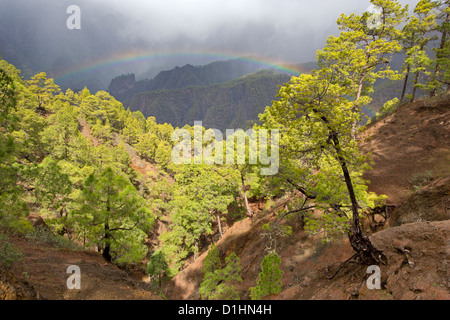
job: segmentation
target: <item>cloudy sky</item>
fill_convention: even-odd
[[[292,62],[310,61],[316,50],[322,46],[328,34],[337,32],[336,20],[341,13],[364,12],[370,5],[370,1],[360,0],[172,0],[92,0],[104,8],[105,13],[111,10],[121,13],[125,19],[120,35],[136,41],[143,41],[150,44],[184,49],[184,47],[224,50],[263,55],[280,58]],[[400,3],[416,4],[417,0],[404,0]]]
[[[370,7],[370,0],[99,0],[0,0],[0,54],[23,68],[38,69],[50,72],[55,69],[76,68],[87,61],[96,61],[125,52],[137,51],[144,52],[214,52],[238,56],[243,55],[251,55],[289,63],[300,63],[314,60],[316,50],[322,48],[328,35],[339,33],[335,22],[341,13],[361,13]],[[78,5],[81,10],[81,30],[68,30],[65,23],[69,16],[66,12],[69,5]],[[188,61],[190,57],[184,57],[184,61],[172,60],[166,64],[198,63],[201,61]],[[139,66],[141,73],[145,73],[145,68],[152,68],[151,62]],[[399,0],[403,4],[415,5],[419,0]]]

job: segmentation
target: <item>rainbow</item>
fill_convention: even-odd
[[[65,81],[78,76],[110,68],[118,67],[126,64],[152,61],[162,60],[167,58],[188,57],[201,57],[208,58],[212,60],[231,60],[236,59],[261,66],[261,67],[274,70],[291,75],[297,75],[306,70],[302,70],[297,66],[290,65],[282,61],[261,57],[251,56],[247,56],[240,54],[219,52],[191,51],[157,51],[151,52],[147,51],[143,52],[132,51],[118,54],[107,57],[103,57],[68,69],[61,70],[52,76],[57,81]]]

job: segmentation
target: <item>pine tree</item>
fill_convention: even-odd
[[[264,297],[273,294],[277,294],[281,292],[282,286],[281,280],[283,272],[279,267],[281,259],[276,252],[272,251],[265,256],[262,262],[262,270],[259,274],[257,286],[250,288],[250,296],[252,300],[259,300]]]
[[[149,229],[152,223],[152,217],[146,209],[144,199],[140,197],[134,186],[126,179],[120,175],[114,173],[111,168],[105,168],[99,176],[92,174],[85,181],[80,201],[82,205],[78,214],[75,218],[86,228],[89,238],[101,249],[103,257],[108,261],[112,261],[113,257],[117,262],[128,262],[137,261],[145,256],[147,250],[143,243],[143,239],[145,235],[144,231]]]
[[[379,78],[388,77],[392,79],[398,79],[399,75],[388,67],[393,54],[400,52],[401,48],[399,41],[401,33],[397,28],[404,20],[407,14],[408,7],[402,7],[397,0],[371,0],[372,5],[377,9],[379,15],[374,17],[374,13],[365,12],[361,15],[352,14],[347,16],[342,14],[337,22],[341,31],[339,37],[330,36],[324,49],[319,51],[317,56],[320,68],[338,71],[335,75],[337,81],[344,85],[353,88],[349,93],[356,101],[355,108],[368,103],[367,99],[359,100],[365,95],[371,92],[373,83]],[[377,23],[370,22],[375,18]]]
[[[450,35],[450,0],[442,0],[437,2],[438,11],[437,16],[437,20],[441,22],[436,26],[436,30],[440,36],[438,48],[434,48],[436,56],[431,73],[431,79],[427,84],[427,88],[430,92],[431,97],[436,95],[440,91],[446,91],[450,90],[450,43],[449,39]]]
[[[12,134],[14,128],[18,119],[14,117],[14,113],[17,108],[17,103],[19,96],[18,87],[21,85],[18,71],[4,60],[0,60],[0,204],[0,226],[12,226],[20,219],[20,215],[26,212],[26,205],[21,199],[21,190],[18,186],[20,167],[16,162],[17,152],[17,145]]]
[[[186,166],[180,166],[175,176],[175,182],[172,189],[172,199],[170,203],[171,211],[170,219],[171,223],[170,229],[161,235],[161,242],[166,254],[175,273],[178,271],[186,257],[193,253],[195,261],[200,251],[200,240],[202,236],[212,235],[214,231],[213,224],[215,219],[218,224],[219,234],[221,229],[221,217],[228,215],[228,206],[235,201],[235,197],[239,194],[237,180],[237,171],[229,167],[203,164],[195,164]]]
[[[158,282],[159,287],[161,290],[162,281],[163,277],[167,275],[169,272],[169,266],[167,260],[163,251],[159,250],[155,252],[151,256],[150,260],[147,265],[147,273],[148,273],[150,277],[156,277]]]
[[[420,0],[417,4],[414,10],[414,16],[410,17],[408,22],[403,29],[403,45],[407,56],[405,60],[406,70],[405,79],[400,102],[404,102],[405,94],[410,71],[414,76],[413,82],[414,84],[411,101],[415,100],[417,88],[422,87],[419,82],[420,74],[426,71],[428,66],[431,64],[431,59],[428,54],[428,46],[435,38],[429,33],[437,27],[435,10],[436,8],[436,2],[429,0]]]
[[[216,247],[212,246],[205,260],[204,266],[202,269],[204,272],[204,277],[199,290],[202,299],[213,300],[239,300],[240,298],[237,292],[234,283],[243,281],[239,274],[241,270],[240,260],[233,251],[225,260],[225,265],[222,269],[218,255],[218,251]]]
[[[274,102],[260,118],[265,128],[278,128],[280,132],[280,173],[305,196],[300,207],[292,212],[301,212],[309,208],[305,207],[306,201],[314,199],[316,209],[323,210],[324,228],[347,233],[351,244],[357,255],[365,262],[373,263],[380,260],[380,252],[374,248],[369,239],[362,234],[359,218],[360,208],[372,207],[378,198],[368,192],[362,174],[368,167],[366,159],[361,153],[353,136],[352,124],[359,122],[361,116],[355,107],[356,101],[349,100],[351,87],[337,83],[335,73],[326,68],[308,75],[304,74],[294,78],[279,90],[279,100]],[[312,223],[311,227],[316,228],[320,226]],[[310,221],[315,221],[313,215]]]

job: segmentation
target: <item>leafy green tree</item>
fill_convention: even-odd
[[[50,111],[55,95],[60,94],[60,88],[55,84],[53,79],[47,77],[46,72],[42,72],[32,77],[27,82],[27,87],[29,92],[26,96],[26,103],[31,105],[33,109],[42,114]]]
[[[367,160],[359,150],[356,142],[353,137],[352,124],[359,122],[361,116],[355,107],[356,101],[349,100],[350,92],[353,88],[335,82],[335,73],[326,68],[308,75],[304,74],[298,77],[293,77],[290,82],[280,88],[279,101],[275,101],[260,118],[263,126],[269,129],[276,128],[280,130],[280,174],[301,193],[305,196],[292,212],[307,212],[306,201],[314,200],[314,207],[322,211],[322,224],[315,224],[318,220],[312,214],[309,218],[311,222],[309,226],[313,231],[322,228],[331,232],[347,233],[356,255],[366,262],[373,263],[379,261],[380,253],[362,233],[359,216],[361,208],[373,207],[376,201],[382,201],[373,194],[367,192],[367,187],[361,175],[368,167]]]
[[[18,89],[21,85],[19,77],[19,72],[11,65],[0,59],[0,204],[0,224],[4,226],[11,226],[23,216],[23,213],[27,212],[27,207],[21,197],[22,190],[18,184],[21,170],[21,165],[16,163],[17,151],[17,146],[12,133],[17,121],[14,116],[14,113],[17,109],[17,104],[19,93]]]
[[[236,180],[235,171],[230,171],[229,168],[202,164],[182,166],[176,174],[171,204],[172,210],[170,217],[171,226],[170,230],[161,235],[161,240],[165,249],[171,265],[176,269],[180,267],[183,260],[190,254],[194,254],[194,260],[197,256],[199,251],[199,241],[202,236],[212,235],[213,231],[213,222],[216,218],[220,227],[220,215],[225,216],[228,212],[228,206],[234,201],[234,196],[237,186],[231,182]]]
[[[164,170],[166,170],[168,167],[171,161],[171,147],[169,143],[165,141],[161,141],[158,145],[155,152],[155,161],[158,166]]]
[[[242,130],[238,130],[232,135],[227,137],[224,158],[225,160],[228,154],[234,154],[233,165],[231,165],[233,169],[237,170],[239,177],[239,181],[241,188],[241,192],[247,216],[252,217],[253,213],[250,207],[247,194],[247,180],[252,174],[254,170],[259,168],[258,163],[257,151],[258,149],[258,140],[253,131],[245,132]],[[245,145],[245,149],[240,146]]]
[[[430,80],[427,84],[427,88],[430,92],[431,97],[436,95],[439,91],[450,90],[450,43],[449,39],[450,29],[450,0],[442,0],[437,2],[437,20],[440,21],[435,29],[435,30],[439,35],[439,46],[434,49],[436,58],[432,66],[432,70],[430,73]]]
[[[151,256],[150,260],[147,265],[147,273],[148,273],[150,277],[156,277],[160,290],[162,284],[162,280],[165,275],[169,274],[169,266],[167,260],[163,251],[159,250],[155,252]]]
[[[41,116],[35,111],[31,109],[23,107],[23,105],[18,105],[21,106],[14,111],[14,117],[21,120],[15,124],[15,129],[12,134],[16,143],[17,155],[30,163],[37,162],[44,158],[48,154],[48,150],[44,141],[42,141],[42,133],[48,126],[48,122],[47,118]]]
[[[145,232],[151,227],[152,221],[152,217],[146,208],[144,200],[129,181],[120,175],[114,173],[113,169],[107,168],[99,175],[91,175],[86,179],[80,199],[82,206],[76,219],[86,228],[89,238],[101,249],[103,257],[108,261],[114,260],[118,262],[131,262],[138,261],[146,255],[146,248],[143,242]]]
[[[140,136],[144,134],[146,129],[146,119],[140,111],[132,113],[128,110],[125,114],[124,127],[122,131],[122,134],[125,138],[128,143],[133,145],[137,143]]]
[[[389,64],[392,54],[399,53],[402,47],[399,42],[401,31],[397,28],[404,20],[407,14],[408,7],[402,7],[397,0],[371,0],[372,5],[378,10],[377,24],[371,23],[374,13],[365,12],[361,15],[352,14],[348,15],[342,14],[337,22],[341,31],[339,37],[330,36],[324,49],[319,51],[317,57],[321,69],[335,70],[336,81],[353,89],[348,92],[360,104],[354,104],[355,109],[367,103],[367,98],[360,101],[363,96],[369,94],[372,90],[373,83],[379,78],[388,77],[392,79],[399,79],[397,73],[389,68]]]
[[[157,135],[160,140],[168,143],[172,143],[171,137],[174,130],[173,126],[171,124],[165,123],[163,124],[157,124]]]
[[[202,267],[202,271],[204,274],[211,273],[212,273],[220,268],[221,264],[219,253],[219,251],[215,243],[213,243],[210,248],[204,262]]]
[[[97,100],[97,107],[93,114],[96,118],[101,120],[101,124],[104,126],[108,124],[111,128],[117,132],[123,130],[124,124],[125,115],[125,111],[121,103],[116,100],[108,93],[104,91],[99,91],[94,95]]]
[[[217,246],[213,245],[207,255],[202,270],[204,273],[204,277],[199,290],[202,299],[213,300],[239,300],[240,298],[237,292],[234,283],[243,281],[240,275],[241,267],[239,262],[240,260],[233,251],[225,260],[225,265],[222,269],[221,266]]]
[[[79,124],[76,119],[76,115],[71,105],[67,103],[54,114],[49,117],[49,125],[41,132],[41,140],[46,146],[46,150],[53,156],[59,159],[63,159],[67,160],[71,157],[71,153],[74,149],[72,142],[77,134],[79,133],[78,128]]]
[[[428,0],[420,0],[417,4],[414,10],[414,14],[403,28],[403,45],[407,56],[405,60],[406,72],[401,98],[401,103],[404,99],[408,80],[410,72],[414,74],[413,85],[412,102],[415,98],[417,88],[422,87],[419,83],[420,74],[426,71],[428,66],[432,63],[432,59],[428,54],[427,46],[436,38],[430,33],[437,27],[435,10],[438,4],[434,1]]]
[[[67,217],[67,212],[66,207],[67,203],[70,199],[69,197],[73,185],[72,184],[67,174],[64,173],[61,168],[55,160],[47,156],[40,164],[38,164],[35,170],[35,176],[34,195],[36,200],[42,208],[49,210],[53,213],[57,213],[61,217]]]
[[[134,145],[135,148],[141,156],[152,163],[156,163],[156,152],[160,143],[160,141],[154,132],[148,132],[137,136],[137,144]],[[162,161],[163,157],[158,154],[158,161]]]
[[[281,292],[282,288],[282,284],[281,280],[283,272],[279,267],[281,259],[276,252],[272,251],[265,256],[262,262],[262,270],[259,275],[258,279],[257,286],[250,288],[250,296],[252,300],[259,300],[264,297],[273,294],[277,294]]]

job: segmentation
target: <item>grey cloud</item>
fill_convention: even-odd
[[[83,63],[132,51],[208,51],[240,54],[248,54],[296,63],[314,60],[316,50],[322,48],[328,35],[339,33],[335,22],[341,13],[362,12],[368,9],[370,4],[368,0],[166,0],[0,0],[0,54],[9,58],[22,69],[36,71],[47,71],[52,74],[63,68],[76,67]],[[159,66],[146,64],[129,66],[130,70],[120,69],[101,70],[91,75],[100,87],[107,85],[111,77],[124,72],[144,73],[147,68],[170,67],[174,64],[203,62],[201,61],[173,60],[161,61]],[[82,15],[82,30],[70,31],[66,29],[66,7],[74,4],[80,6]],[[400,0],[403,4],[408,3],[414,5],[419,0]]]

